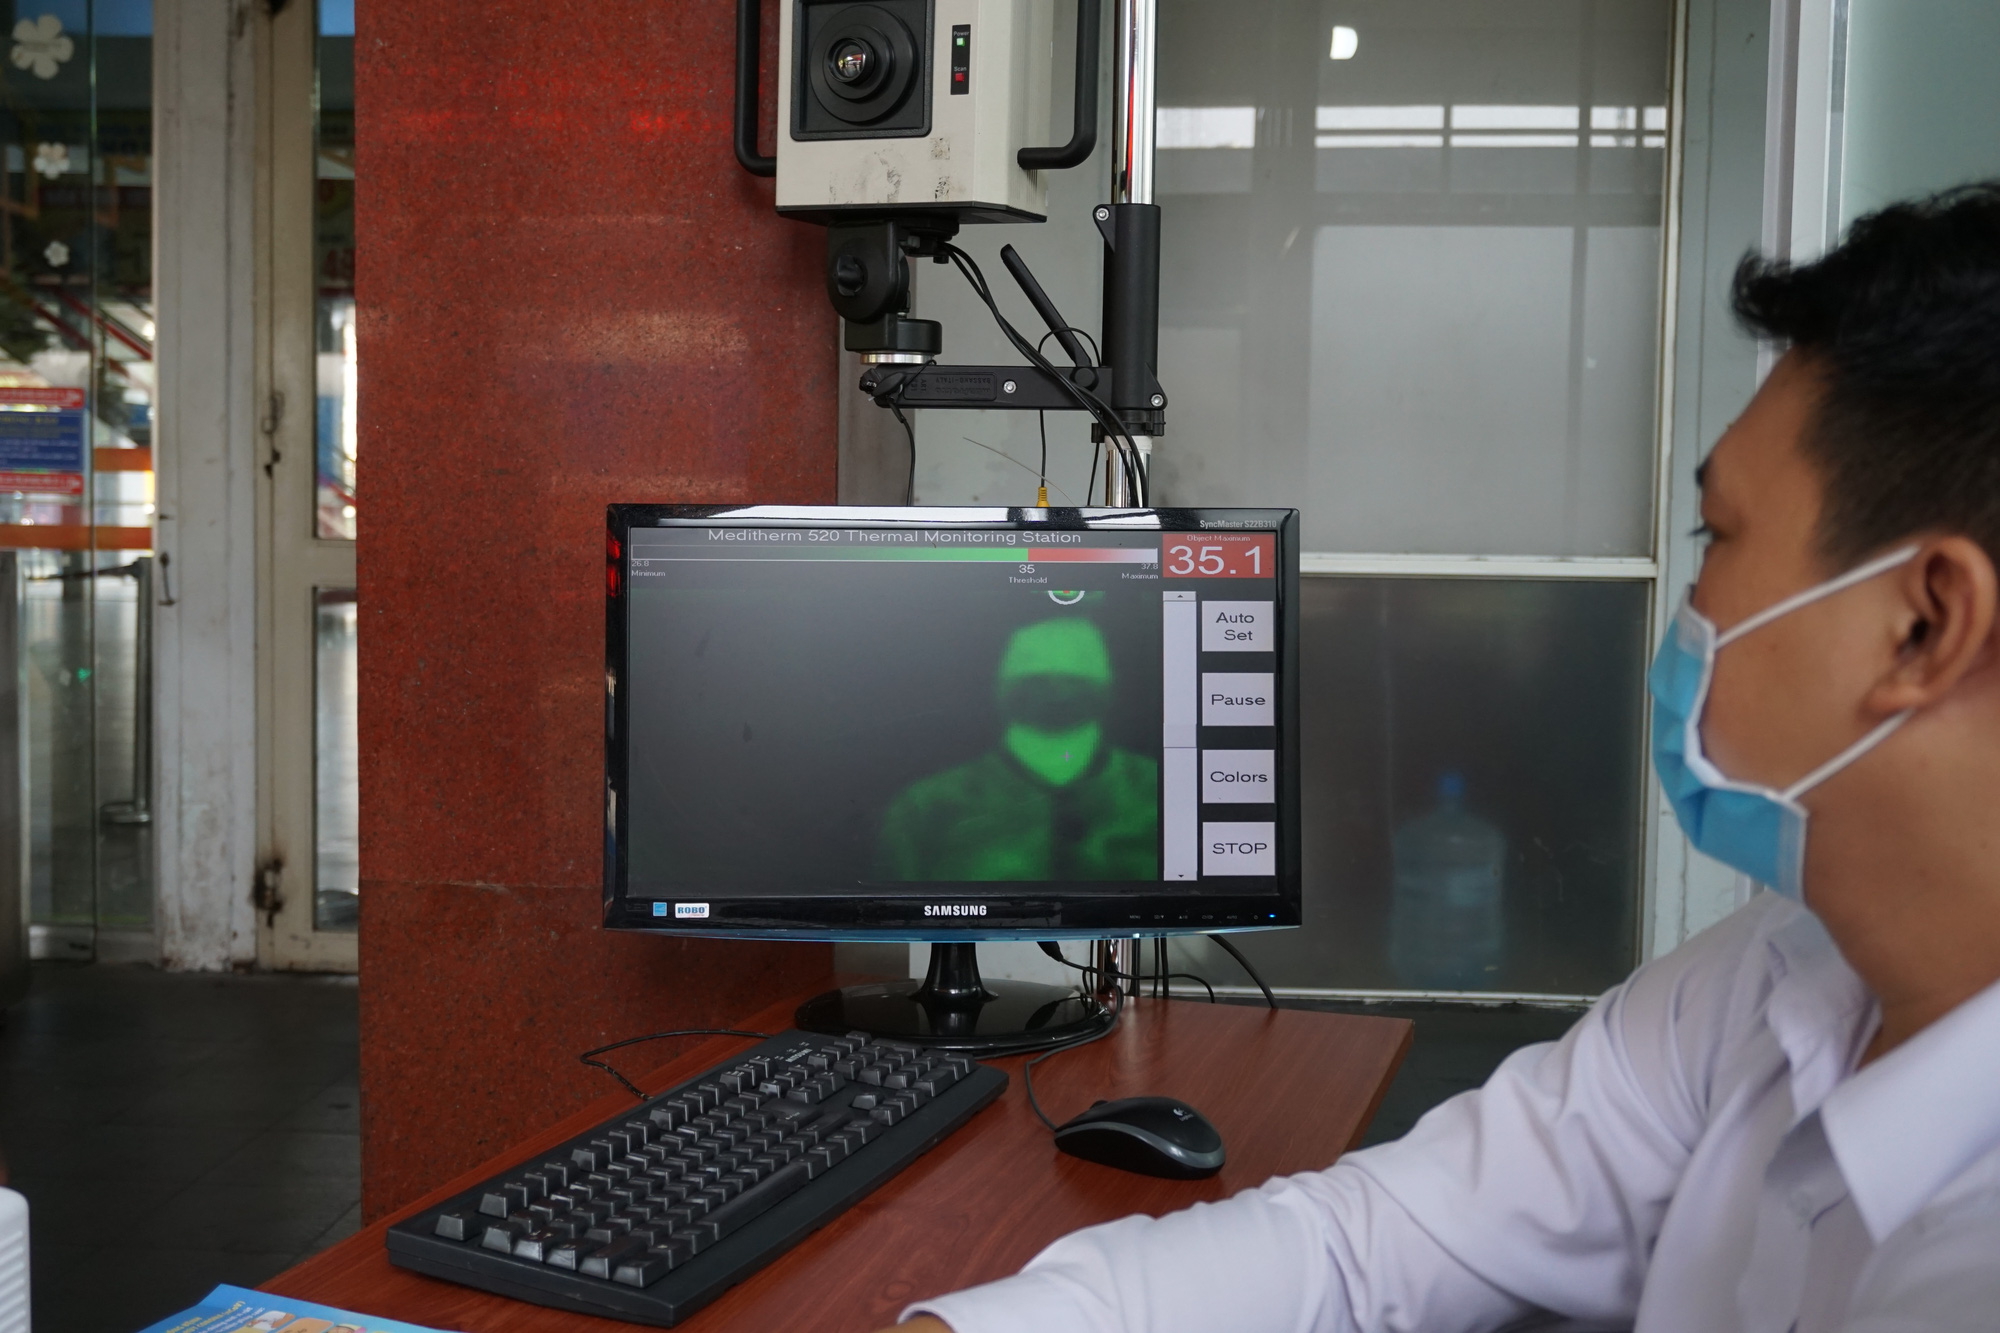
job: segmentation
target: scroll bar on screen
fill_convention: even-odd
[[[1165,591],[1163,605],[1162,879],[1169,881],[1197,879],[1199,872],[1198,650],[1199,636],[1197,596],[1193,591]]]

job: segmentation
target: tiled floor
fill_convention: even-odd
[[[8,1012],[0,1036],[0,1144],[16,1187],[30,1199],[35,1333],[130,1333],[192,1302],[219,1281],[252,1286],[358,1227],[359,1178],[356,991],[350,979],[166,974],[143,968],[38,963],[29,999]],[[1342,1005],[1311,1006],[1411,1018],[1418,1024],[1413,1049],[1370,1131],[1369,1143],[1401,1135],[1429,1106],[1478,1083],[1516,1046],[1561,1035],[1575,1012],[1514,1007]]]
[[[253,1285],[356,1229],[360,1218],[356,991],[351,979],[173,974],[132,967],[37,964],[29,998],[9,1011],[0,1034],[0,1153],[30,1206],[34,1327],[38,1333],[128,1333],[191,1303],[219,1281]]]

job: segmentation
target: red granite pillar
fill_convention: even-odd
[[[819,284],[820,230],[774,217],[769,186],[737,168],[729,145],[734,6],[727,0],[438,0],[415,6],[360,0],[356,49],[360,417],[361,966],[365,1211],[375,1217],[608,1087],[574,1058],[581,1048],[655,1029],[721,1023],[829,976],[828,947],[614,937],[597,929],[601,894],[602,530],[606,502],[832,502],[835,492],[836,326]]]

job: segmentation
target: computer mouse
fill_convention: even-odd
[[[1192,1179],[1213,1175],[1226,1162],[1222,1137],[1200,1113],[1180,1101],[1166,1097],[1144,1096],[1099,1102],[1055,1130],[1056,1147],[1073,1156],[1131,1172],[1169,1178]]]

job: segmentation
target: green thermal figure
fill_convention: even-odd
[[[1002,732],[999,746],[977,760],[915,781],[894,799],[883,822],[879,871],[885,879],[910,881],[1079,880],[1155,879],[1158,875],[1157,766],[1152,760],[1104,744],[1103,718],[1109,709],[1112,674],[1109,652],[1094,623],[1067,617],[1023,627],[1010,638],[996,677]]]

